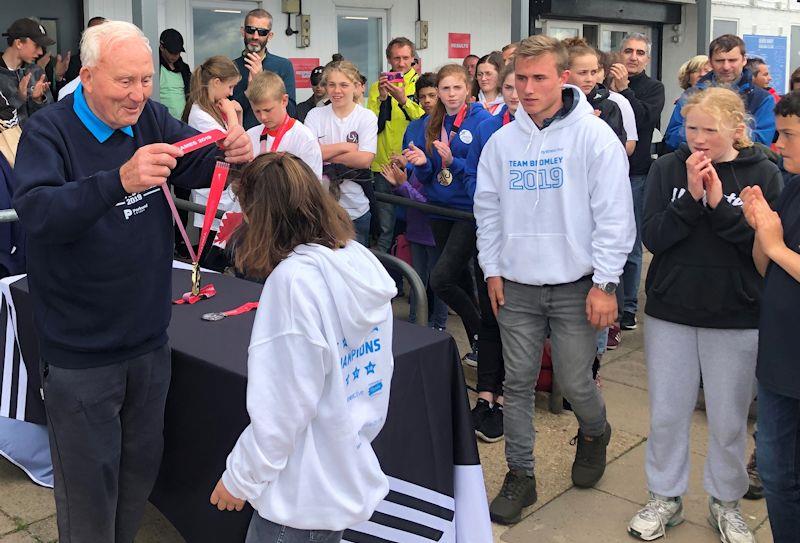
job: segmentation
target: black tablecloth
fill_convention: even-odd
[[[165,418],[165,451],[159,477],[150,499],[189,542],[242,542],[252,509],[237,513],[217,511],[209,502],[210,493],[223,471],[227,454],[249,421],[246,409],[246,360],[254,312],[214,322],[202,321],[202,313],[227,310],[260,298],[261,285],[222,275],[205,275],[205,281],[215,283],[218,295],[195,305],[174,306],[169,333],[173,356],[173,371]],[[396,516],[377,512],[366,526],[347,531],[344,540],[354,542],[403,541],[402,532],[439,542],[446,530],[439,522],[423,522],[419,518],[452,523],[452,533],[463,531],[456,526],[454,475],[460,465],[481,470],[456,345],[450,335],[395,320],[393,343],[395,365],[386,424],[373,444],[384,472],[390,477],[392,490],[385,500],[416,514]],[[19,345],[29,366],[35,366],[38,356],[26,280],[22,279],[10,286],[17,314]],[[189,271],[174,269],[172,294],[177,298],[189,285]],[[44,422],[40,397],[29,395],[26,420]],[[469,482],[460,484],[460,490],[483,495],[482,479],[471,478]],[[468,521],[477,523],[473,531],[485,533],[488,521],[481,509]],[[30,371],[28,390],[39,390],[38,372]],[[394,535],[377,540],[375,533]]]

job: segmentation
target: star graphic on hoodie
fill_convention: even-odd
[[[347,374],[346,377],[345,382],[346,380],[346,385],[349,385],[350,379],[350,374]]]
[[[342,346],[343,348],[347,348],[348,346],[348,344],[345,338],[343,338],[342,341]]]
[[[355,379],[356,381],[359,377],[360,370],[357,366],[353,371],[352,373],[354,381]]]
[[[367,372],[367,374],[374,374],[376,365],[372,362],[370,361],[364,368]]]

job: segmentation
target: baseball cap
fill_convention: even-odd
[[[320,83],[324,70],[324,66],[318,66],[312,70],[310,76],[310,82],[312,86],[316,86]]]
[[[38,45],[43,48],[55,44],[55,40],[46,35],[44,27],[35,20],[28,18],[23,18],[14,21],[8,29],[2,35],[13,39],[30,38]]]
[[[160,42],[169,53],[176,54],[181,52],[185,52],[184,45],[184,41],[182,36],[176,29],[165,29],[160,36]]]

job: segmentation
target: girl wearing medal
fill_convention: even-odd
[[[465,182],[466,157],[479,124],[492,116],[478,103],[468,103],[469,76],[462,66],[450,63],[437,72],[437,88],[439,100],[425,123],[424,140],[415,144],[412,140],[403,153],[410,165],[410,171],[425,187],[428,201],[433,204],[464,211],[472,212],[473,201]],[[473,351],[471,355],[477,358],[477,338],[481,320],[469,267],[476,249],[475,222],[431,214],[431,225],[436,245],[441,254],[431,274],[430,280],[433,291],[461,317]]]
[[[504,436],[503,421],[503,396],[504,364],[502,354],[502,345],[499,327],[493,313],[481,266],[475,265],[478,296],[481,318],[478,347],[479,357],[477,361],[477,384],[478,398],[472,412],[473,424],[477,437],[487,442],[497,442]],[[519,102],[516,90],[513,63],[503,67],[500,76],[502,97],[504,104],[498,114],[481,123],[476,132],[474,141],[470,146],[466,161],[466,188],[471,198],[474,196],[478,163],[483,149],[490,137],[504,126],[513,121]]]
[[[498,115],[502,109],[504,103],[501,88],[502,81],[501,76],[505,64],[500,53],[493,52],[480,58],[476,66],[475,76],[472,86],[472,94],[476,99],[487,111],[493,115]]]

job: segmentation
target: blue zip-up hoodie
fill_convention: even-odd
[[[753,84],[751,72],[745,68],[738,82],[729,86],[739,93],[744,102],[747,113],[753,117],[751,128],[753,141],[759,142],[767,146],[772,144],[775,131],[775,123],[774,112],[775,102],[769,92]],[[681,111],[689,95],[700,90],[717,85],[716,78],[714,72],[710,72],[699,80],[695,86],[685,91],[676,103],[666,131],[664,141],[673,150],[678,148],[680,144],[686,142],[683,117]]]
[[[467,190],[465,173],[466,167],[466,159],[470,146],[474,142],[479,125],[493,116],[477,103],[469,104],[469,109],[457,135],[453,136],[450,145],[453,156],[453,162],[449,168],[453,176],[453,180],[450,185],[445,187],[438,182],[437,177],[442,168],[441,158],[434,148],[433,154],[428,151],[425,135],[430,119],[426,118],[421,127],[413,123],[408,127],[404,145],[409,141],[414,141],[415,145],[426,153],[427,160],[426,164],[421,166],[414,166],[410,169],[425,186],[429,203],[465,211],[472,212],[473,201],[472,196]],[[446,115],[444,119],[445,130],[449,133],[453,125],[456,115]]]
[[[504,104],[501,111],[495,115],[481,123],[479,126],[473,142],[470,146],[466,160],[465,177],[465,186],[470,199],[474,199],[476,184],[478,164],[483,148],[493,134],[503,126],[504,117],[508,107]],[[510,115],[510,121],[514,121],[514,115]]]

